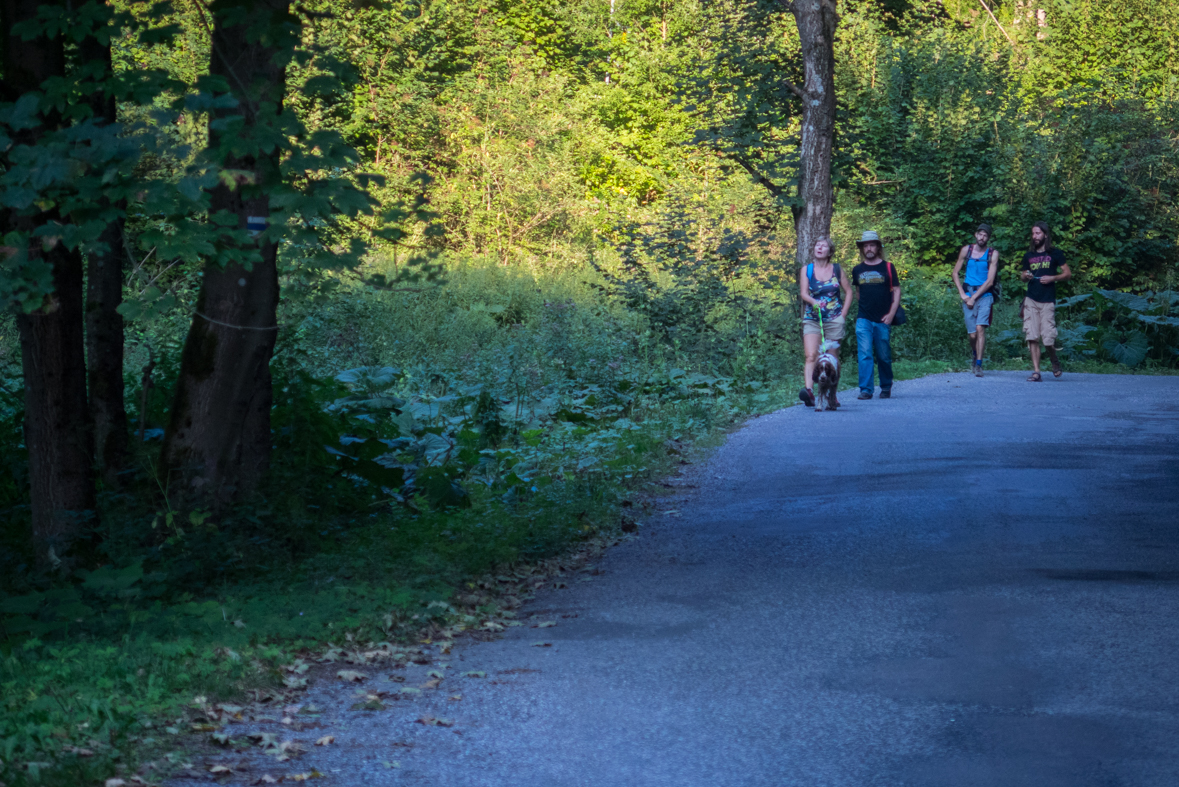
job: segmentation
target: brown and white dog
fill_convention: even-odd
[[[818,357],[814,369],[815,412],[820,412],[825,409],[836,410],[839,406],[837,395],[840,373],[840,366],[839,359],[829,350],[839,348],[838,342],[824,342],[821,348],[822,352]]]

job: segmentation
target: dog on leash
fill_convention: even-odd
[[[837,395],[840,373],[840,365],[839,360],[830,350],[838,349],[839,344],[835,342],[825,342],[820,347],[821,353],[818,357],[814,369],[815,412],[820,412],[825,409],[836,410],[839,406]]]

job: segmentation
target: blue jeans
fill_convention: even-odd
[[[874,393],[874,360],[880,369],[880,385],[883,390],[891,389],[893,378],[890,339],[890,326],[883,323],[875,322],[859,317],[856,321],[856,328],[859,388],[863,392]]]

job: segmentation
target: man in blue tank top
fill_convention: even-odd
[[[964,317],[971,346],[973,359],[972,368],[976,377],[983,377],[982,367],[985,344],[985,329],[990,326],[994,294],[992,290],[997,276],[999,256],[998,251],[989,247],[992,230],[989,224],[983,223],[976,230],[974,243],[962,247],[952,273],[952,278],[962,300]],[[965,265],[965,283],[960,279],[959,275]]]

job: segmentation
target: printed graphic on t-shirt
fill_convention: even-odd
[[[1033,256],[1029,256],[1027,261],[1029,270],[1036,276],[1051,275],[1049,271],[1052,265],[1053,259],[1052,254],[1046,253]]]
[[[860,273],[856,283],[858,286],[871,285],[886,285],[886,281],[882,272],[875,270],[868,270]]]

